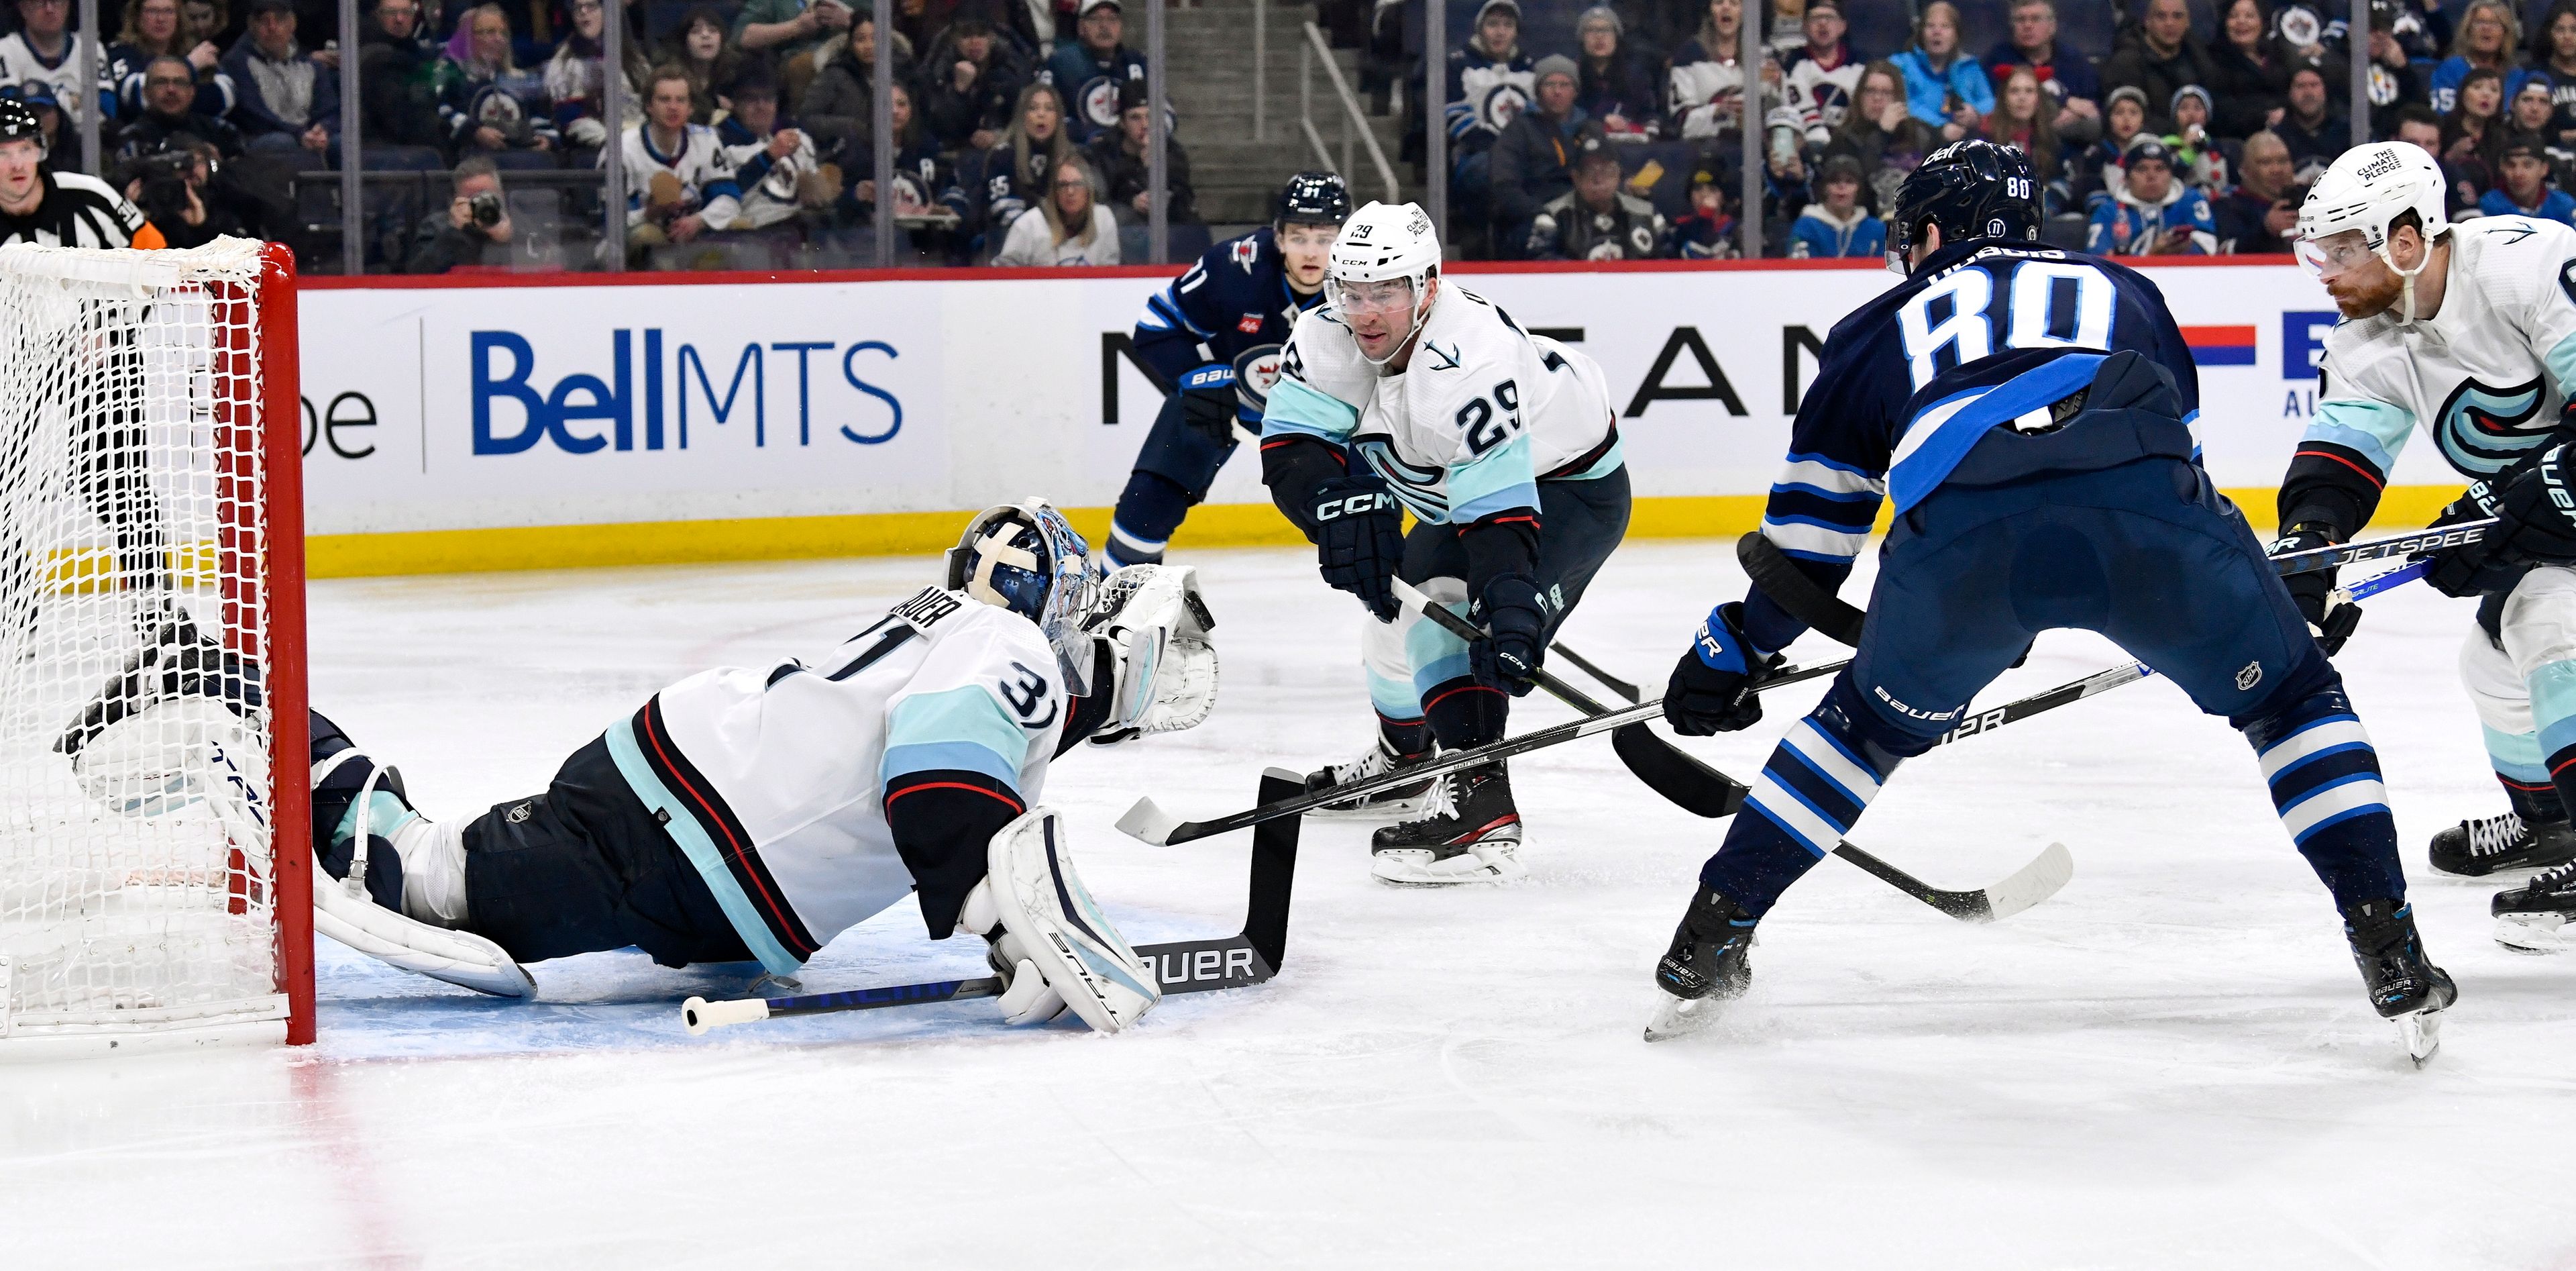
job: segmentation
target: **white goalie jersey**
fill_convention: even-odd
[[[1610,472],[1622,463],[1607,380],[1590,356],[1547,337],[1528,334],[1494,303],[1443,280],[1405,371],[1390,372],[1365,360],[1348,328],[1328,305],[1301,315],[1282,357],[1281,378],[1266,401],[1263,436],[1313,435],[1347,449],[1383,478],[1419,519],[1463,525],[1511,507],[1537,507],[1536,481],[1553,477],[1578,478]]]
[[[2576,382],[2576,231],[2553,221],[2498,215],[2452,227],[2447,281],[2437,316],[2408,325],[2393,312],[2339,324],[2327,337],[2318,407],[2303,443],[2330,443],[2334,459],[2358,458],[2378,470],[2367,475],[2383,485],[2410,435],[2420,427],[2454,470],[2473,480],[2501,472],[2547,441]]]
[[[715,797],[713,840],[737,825],[757,862],[745,862],[739,845],[711,843],[719,858],[712,870],[675,819],[674,831],[730,914],[738,897],[758,921],[742,933],[765,965],[784,955],[787,970],[842,931],[901,901],[914,885],[886,820],[886,794],[909,773],[938,771],[978,773],[1027,809],[1037,803],[1069,709],[1056,654],[1036,625],[1018,614],[935,587],[924,589],[814,661],[707,670],[662,690],[655,702],[682,764],[654,755],[649,726],[635,739],[643,771],[634,771],[612,732],[611,751],[638,792],[701,778]],[[796,922],[781,923],[760,894],[771,881]],[[696,802],[689,790],[669,791],[684,808]],[[776,948],[760,947],[764,929]]]

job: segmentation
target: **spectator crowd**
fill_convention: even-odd
[[[358,144],[345,150],[335,0],[126,0],[105,2],[96,82],[84,86],[70,0],[0,0],[0,93],[30,105],[48,135],[50,168],[82,170],[81,123],[93,111],[101,127],[101,172],[181,247],[233,232],[292,242],[316,264],[338,258],[337,169],[416,174],[409,188],[433,193],[369,224],[369,269],[412,272],[596,262],[535,254],[537,237],[597,252],[603,154],[622,159],[629,264],[664,268],[794,262],[818,246],[850,247],[840,259],[868,259],[880,199],[891,199],[904,259],[918,263],[1119,264],[1122,235],[1150,217],[1146,61],[1129,44],[1121,0],[899,0],[889,33],[850,0],[725,0],[682,8],[661,1],[624,3],[620,64],[607,65],[605,0],[360,0]],[[1168,219],[1183,226],[1195,220],[1186,149],[1168,139]],[[892,78],[892,135],[874,136],[879,73]],[[873,179],[879,142],[893,150],[890,189]],[[608,135],[612,93],[622,136]],[[368,216],[385,213],[371,187]]]
[[[1522,0],[1484,0],[1446,58],[1444,112],[1453,240],[1489,257],[1595,259],[1734,256],[1746,153],[1759,165],[1766,256],[1877,256],[1895,189],[1931,149],[1974,136],[2024,149],[2041,177],[2051,240],[2118,256],[2284,252],[2306,184],[2349,145],[2354,57],[2362,59],[2373,135],[2420,144],[2443,165],[2454,218],[2511,213],[2570,220],[2576,201],[2576,0],[2374,0],[2367,38],[2351,48],[2348,0],[2093,0],[2101,8],[2067,9],[2106,26],[2110,47],[2097,58],[2068,46],[2055,0],[1992,0],[1975,7],[2000,37],[1977,57],[1959,4],[1935,0],[1752,0],[1757,58],[1744,64],[1747,0],[1612,0],[1578,12],[1568,29],[1524,31]],[[1402,81],[1408,104],[1427,100],[1416,0],[1379,0],[1364,36],[1363,83],[1380,102]],[[1903,47],[1856,47],[1851,34],[1863,18]],[[1653,194],[1677,211],[1667,225]],[[1409,143],[1417,167],[1428,147]]]
[[[322,0],[108,0],[96,82],[83,83],[69,0],[0,0],[0,92],[29,104],[52,135],[51,165],[79,168],[81,121],[99,120],[105,175],[179,245],[240,232],[297,243],[318,264],[337,258],[334,170],[417,174],[412,204],[369,198],[369,267],[416,271],[586,263],[605,155],[624,171],[629,264],[668,267],[869,259],[879,203],[890,199],[905,261],[957,264],[1113,264],[1129,258],[1150,211],[1148,66],[1130,42],[1122,0],[897,0],[890,32],[853,0],[621,0],[613,18],[606,0],[362,0],[358,146],[344,138],[336,3]],[[2346,0],[2102,0],[2079,15],[2108,32],[2094,55],[2063,39],[2055,0],[1975,0],[1993,43],[1949,0],[1525,0],[1551,30],[1524,30],[1524,0],[1482,0],[1439,68],[1453,247],[1466,256],[1599,260],[1736,255],[1746,157],[1757,167],[1765,255],[1864,258],[1885,250],[1884,213],[1907,172],[1946,141],[1979,136],[2024,149],[2041,175],[2052,240],[2119,255],[2282,252],[2306,183],[2349,144],[2354,59],[2360,60],[2375,135],[2420,144],[2443,165],[2454,215],[2576,215],[2576,0],[2374,0],[2369,34],[2353,47]],[[1380,111],[1402,89],[1408,159],[1424,163],[1429,70],[1418,55],[1424,0],[1320,0],[1318,19],[1364,51],[1361,84]],[[1198,222],[1187,149],[1168,145],[1170,222]],[[892,136],[874,136],[878,75],[891,79]],[[623,23],[618,66],[605,57],[609,21]],[[879,144],[892,151],[888,189],[873,179]]]

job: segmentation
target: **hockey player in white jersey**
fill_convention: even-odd
[[[1283,355],[1281,378],[1266,400],[1262,446],[1265,479],[1278,506],[1317,546],[1324,580],[1357,596],[1375,619],[1363,634],[1370,689],[1382,716],[1402,717],[1418,709],[1442,747],[1460,750],[1502,737],[1509,698],[1529,691],[1550,636],[1625,532],[1630,490],[1605,377],[1588,355],[1522,329],[1502,308],[1440,277],[1441,250],[1429,217],[1418,206],[1371,203],[1344,224],[1329,259],[1326,305],[1301,315]],[[1388,882],[1432,884],[1506,881],[1527,872],[1517,856],[1523,828],[1501,762],[1443,777],[1425,818],[1377,830],[1371,871]],[[1485,631],[1472,645],[1400,608],[1390,580],[1399,576]],[[1409,537],[1402,531],[1399,503],[1418,521]]]
[[[2326,286],[2345,319],[2327,337],[2316,414],[2282,485],[2278,550],[2346,542],[2370,520],[2401,447],[2420,429],[2472,486],[2436,523],[2495,517],[2501,522],[2478,543],[2437,553],[2427,580],[2449,595],[2482,598],[2460,656],[2460,673],[2482,723],[2486,748],[2511,810],[2440,832],[2430,845],[2431,864],[2455,875],[2565,866],[2576,857],[2567,809],[2576,806],[2576,503],[2568,492],[2568,404],[2576,392],[2576,231],[2550,220],[2508,215],[2447,224],[2441,169],[2416,146],[2384,143],[2348,150],[2315,185],[2302,207],[2298,254]],[[2555,930],[2576,907],[2576,869],[2569,866],[2496,898],[2500,940],[2525,946]],[[2351,633],[2359,612],[2334,596],[2329,573],[2289,578],[2292,593],[2330,653]]]
[[[1121,1031],[1159,1001],[1158,984],[1074,875],[1064,824],[1039,802],[1052,760],[1074,744],[1193,727],[1214,703],[1216,663],[1192,569],[1145,565],[1094,580],[1083,540],[1042,500],[980,513],[948,558],[945,585],[926,587],[815,660],[703,671],[668,687],[567,758],[544,793],[498,805],[471,821],[430,822],[408,804],[399,776],[317,712],[312,733],[317,925],[324,933],[398,966],[499,995],[526,996],[533,984],[519,964],[635,945],[665,965],[752,961],[785,978],[844,930],[914,895],[931,938],[966,932],[987,938],[1009,1021],[1045,1020],[1068,1008],[1097,1031]],[[63,746],[95,793],[140,769],[170,770],[150,748],[173,717],[203,719],[210,687],[132,673],[103,694]]]

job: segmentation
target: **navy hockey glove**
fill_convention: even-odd
[[[1758,696],[1750,690],[1753,684],[1781,663],[1778,654],[1763,652],[1742,635],[1742,604],[1734,601],[1714,609],[1697,634],[1693,647],[1682,656],[1669,682],[1663,702],[1665,719],[1679,735],[1699,736],[1742,730],[1760,721],[1762,713]]]
[[[1179,400],[1184,424],[1222,447],[1235,443],[1238,406],[1235,371],[1231,366],[1214,363],[1196,368],[1184,375],[1179,382]]]
[[[2334,570],[2319,570],[2287,576],[2282,581],[2314,638],[2328,658],[2338,653],[2356,628],[2361,616],[2361,607],[2338,595]],[[2332,546],[2337,542],[2325,526],[2304,522],[2274,541],[2267,551],[2274,556]]]
[[[2525,571],[2502,560],[2497,553],[2503,531],[2501,526],[2492,528],[2477,542],[2436,550],[2419,557],[2431,561],[2426,574],[2427,584],[2444,594],[2461,599],[2508,587]],[[2430,523],[2432,528],[2498,516],[2500,500],[2498,483],[2484,481],[2473,484]]]
[[[1468,619],[1485,629],[1487,635],[1469,645],[1471,672],[1479,682],[1504,688],[1514,696],[1524,696],[1533,688],[1544,655],[1546,622],[1541,594],[1529,576],[1515,573],[1496,576],[1486,584],[1482,597],[1472,608]]]
[[[2570,463],[2576,459],[2563,444],[2544,454],[2536,466],[2512,478],[2496,501],[2499,523],[2482,541],[2494,543],[2493,556],[2518,564],[2555,565],[2576,564],[2576,489],[2571,489]]]
[[[1401,611],[1391,585],[1403,548],[1401,521],[1394,497],[1383,481],[1371,475],[1354,475],[1327,479],[1313,487],[1308,509],[1319,554],[1319,571],[1329,586],[1352,593],[1381,621],[1393,621]]]

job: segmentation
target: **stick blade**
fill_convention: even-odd
[[[2030,908],[2050,898],[2071,880],[2073,869],[2072,855],[2062,843],[2053,843],[2034,860],[2012,875],[1985,889],[1988,911],[1987,921],[2000,920]]]
[[[1632,773],[1656,793],[1694,815],[1713,819],[1731,816],[1739,809],[1748,788],[1699,763],[1653,734],[1640,722],[1612,730],[1613,750]]]
[[[1141,798],[1115,823],[1117,829],[1144,842],[1158,846],[1168,845],[1183,823],[1181,819],[1166,812],[1149,795]]]

